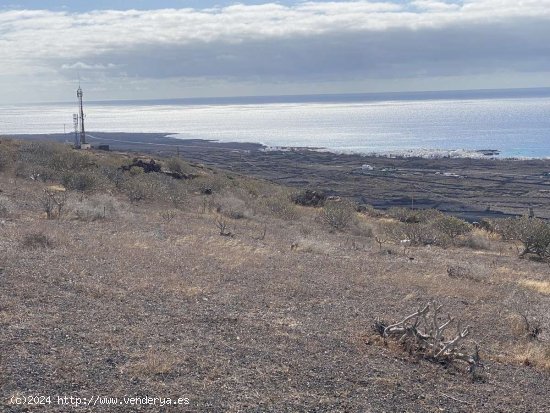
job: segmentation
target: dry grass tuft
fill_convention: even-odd
[[[514,361],[527,366],[532,366],[546,370],[550,370],[550,344],[546,342],[530,342],[516,347],[513,358]]]
[[[137,377],[142,378],[169,374],[174,370],[179,360],[173,353],[149,349],[149,350],[137,356],[135,360],[127,363],[122,369],[123,372],[133,377]]]
[[[545,295],[550,295],[550,282],[548,281],[541,281],[525,279],[523,279],[518,281],[518,284],[531,289]]]

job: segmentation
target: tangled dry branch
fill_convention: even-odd
[[[444,336],[444,331],[448,329],[456,320],[449,316],[443,321],[439,317],[442,306],[435,302],[431,302],[422,308],[394,324],[388,325],[378,319],[372,327],[385,339],[394,338],[410,352],[414,352],[434,361],[445,363],[460,360],[469,364],[469,371],[473,376],[477,369],[483,366],[480,359],[477,344],[472,355],[459,351],[459,345],[470,333],[470,326],[462,327],[460,322],[456,322],[456,334],[449,339]]]

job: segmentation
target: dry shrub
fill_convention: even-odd
[[[168,224],[169,223],[177,216],[178,212],[179,211],[175,210],[171,209],[173,210],[164,210],[159,212],[159,215],[164,222]]]
[[[322,255],[328,255],[333,252],[334,248],[332,244],[328,242],[321,241],[317,239],[310,239],[304,238],[294,242],[291,246],[291,250],[299,252]]]
[[[15,152],[15,148],[3,139],[0,143],[0,172],[5,171],[12,167],[15,161],[16,156]]]
[[[354,204],[352,202],[345,200],[341,200],[337,201],[327,201],[322,210],[320,215],[322,220],[333,229],[337,230],[341,230],[347,227],[354,218],[356,209]]]
[[[164,189],[165,195],[166,200],[171,202],[174,208],[179,209],[183,209],[188,205],[189,199],[189,195],[187,190],[181,181],[173,179],[167,181]]]
[[[292,195],[291,198],[293,202],[299,205],[306,206],[317,207],[321,207],[325,204],[327,197],[325,193],[321,191],[317,191],[309,189],[306,189]]]
[[[37,232],[33,233],[29,233],[24,235],[21,243],[23,247],[30,249],[49,248],[53,248],[54,244],[52,240],[46,235],[42,232]]]
[[[351,222],[350,231],[352,235],[368,238],[372,238],[375,232],[373,226],[361,219],[358,219]]]
[[[200,176],[194,179],[189,182],[189,189],[193,192],[197,192],[201,194],[206,194],[208,195],[221,192],[223,189],[233,187],[235,184],[232,179],[231,179],[226,175],[218,173],[212,173],[214,174]]]
[[[547,342],[535,341],[531,341],[520,345],[516,346],[513,357],[515,361],[527,366],[531,366],[547,370],[550,370],[550,344]]]
[[[288,221],[294,221],[300,217],[299,208],[291,201],[289,192],[275,187],[270,194],[257,199],[254,202],[255,207],[261,214],[274,217]]]
[[[123,188],[131,202],[136,202],[144,200],[157,199],[161,199],[166,198],[166,176],[158,173],[142,173],[137,175],[131,176],[124,182]]]
[[[14,209],[13,204],[9,199],[3,196],[0,196],[0,218],[7,218],[13,210]]]
[[[74,218],[83,221],[90,222],[107,218],[112,218],[118,215],[124,207],[120,202],[110,195],[104,194],[95,194],[88,197],[82,197],[78,199],[72,199],[66,208],[73,213]]]
[[[57,219],[61,218],[63,212],[68,199],[68,195],[63,187],[52,186],[45,189],[43,193],[38,202],[42,209],[46,214],[47,219]]]
[[[460,219],[453,216],[441,216],[436,219],[433,225],[436,230],[450,239],[453,244],[456,238],[460,236],[464,235],[473,230],[473,226],[465,221]]]
[[[15,165],[15,172],[16,176],[33,180],[45,182],[54,180],[57,175],[55,171],[50,168],[39,165],[17,161]]]
[[[68,189],[73,190],[85,192],[106,186],[107,182],[106,178],[97,170],[90,170],[82,172],[69,172],[64,174],[61,180],[62,184]]]
[[[469,248],[475,250],[491,250],[491,244],[485,233],[478,230],[470,233],[463,238],[458,241],[456,245],[463,247]]]
[[[471,267],[459,266],[447,266],[447,275],[452,278],[466,279],[474,281],[480,281],[479,277],[475,274]]]
[[[392,207],[386,212],[389,216],[401,222],[408,223],[423,223],[434,222],[438,218],[442,217],[444,215],[442,213],[436,210],[432,209],[417,210],[408,208],[398,207]]]
[[[375,207],[369,204],[365,204],[367,205],[361,205],[358,207],[359,211],[370,217],[376,218],[380,218],[384,215],[381,211],[374,208]]]
[[[99,173],[115,186],[118,190],[123,188],[123,183],[125,178],[124,173],[119,167],[111,165],[104,165],[99,169]]]
[[[238,219],[249,218],[254,214],[248,210],[247,205],[245,201],[226,191],[223,195],[216,197],[215,201],[214,201],[217,212],[222,214],[232,219]]]
[[[191,174],[195,172],[193,168],[186,162],[176,157],[172,157],[164,162],[164,166],[171,172],[185,176]]]
[[[542,219],[532,218],[525,216],[519,218],[511,218],[499,221],[497,225],[497,231],[502,235],[504,239],[520,241],[523,245],[523,250],[520,254],[520,258],[528,254],[533,254],[544,260],[550,259],[550,224]]]
[[[56,172],[79,171],[84,170],[92,164],[90,156],[86,153],[81,151],[77,151],[66,145],[49,142],[28,142],[21,145],[18,152],[18,159],[20,163],[31,165],[46,167]]]
[[[530,340],[534,340],[538,339],[542,331],[541,323],[536,318],[529,317],[524,313],[517,311],[512,313],[508,316],[508,320],[510,325],[510,329],[514,336],[521,338]]]

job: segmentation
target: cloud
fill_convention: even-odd
[[[432,0],[417,0],[410,3],[420,10],[433,11],[455,11],[460,9],[460,5],[455,3],[449,3],[440,1]]]
[[[67,70],[87,70],[100,71],[116,69],[121,67],[121,65],[116,65],[112,63],[102,64],[87,64],[81,61],[71,64],[63,64],[60,69]]]
[[[544,40],[550,38],[550,0],[469,0],[459,1],[415,0],[403,3],[360,1],[326,2],[303,2],[288,6],[274,3],[259,5],[238,5],[206,9],[176,9],[111,11],[107,10],[82,13],[58,12],[43,10],[14,10],[0,12],[0,47],[3,63],[0,67],[0,77],[38,73],[67,78],[75,75],[71,71],[84,70],[102,80],[110,77],[157,80],[195,77],[241,81],[274,82],[336,81],[359,79],[380,79],[489,74],[501,70],[522,73],[550,71],[550,45]]]

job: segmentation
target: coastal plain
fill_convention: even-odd
[[[531,208],[535,215],[542,218],[550,218],[550,159],[500,159],[496,157],[456,158],[440,158],[368,156],[357,154],[340,154],[312,148],[267,148],[261,144],[221,142],[196,139],[172,139],[169,133],[117,133],[91,132],[90,142],[95,145],[108,144],[112,150],[141,152],[167,156],[180,156],[188,160],[297,188],[305,187],[324,191],[330,195],[349,197],[362,204],[385,210],[392,207],[433,208],[471,221],[529,214]],[[70,141],[73,135],[67,134],[51,135],[15,135],[20,139]]]

